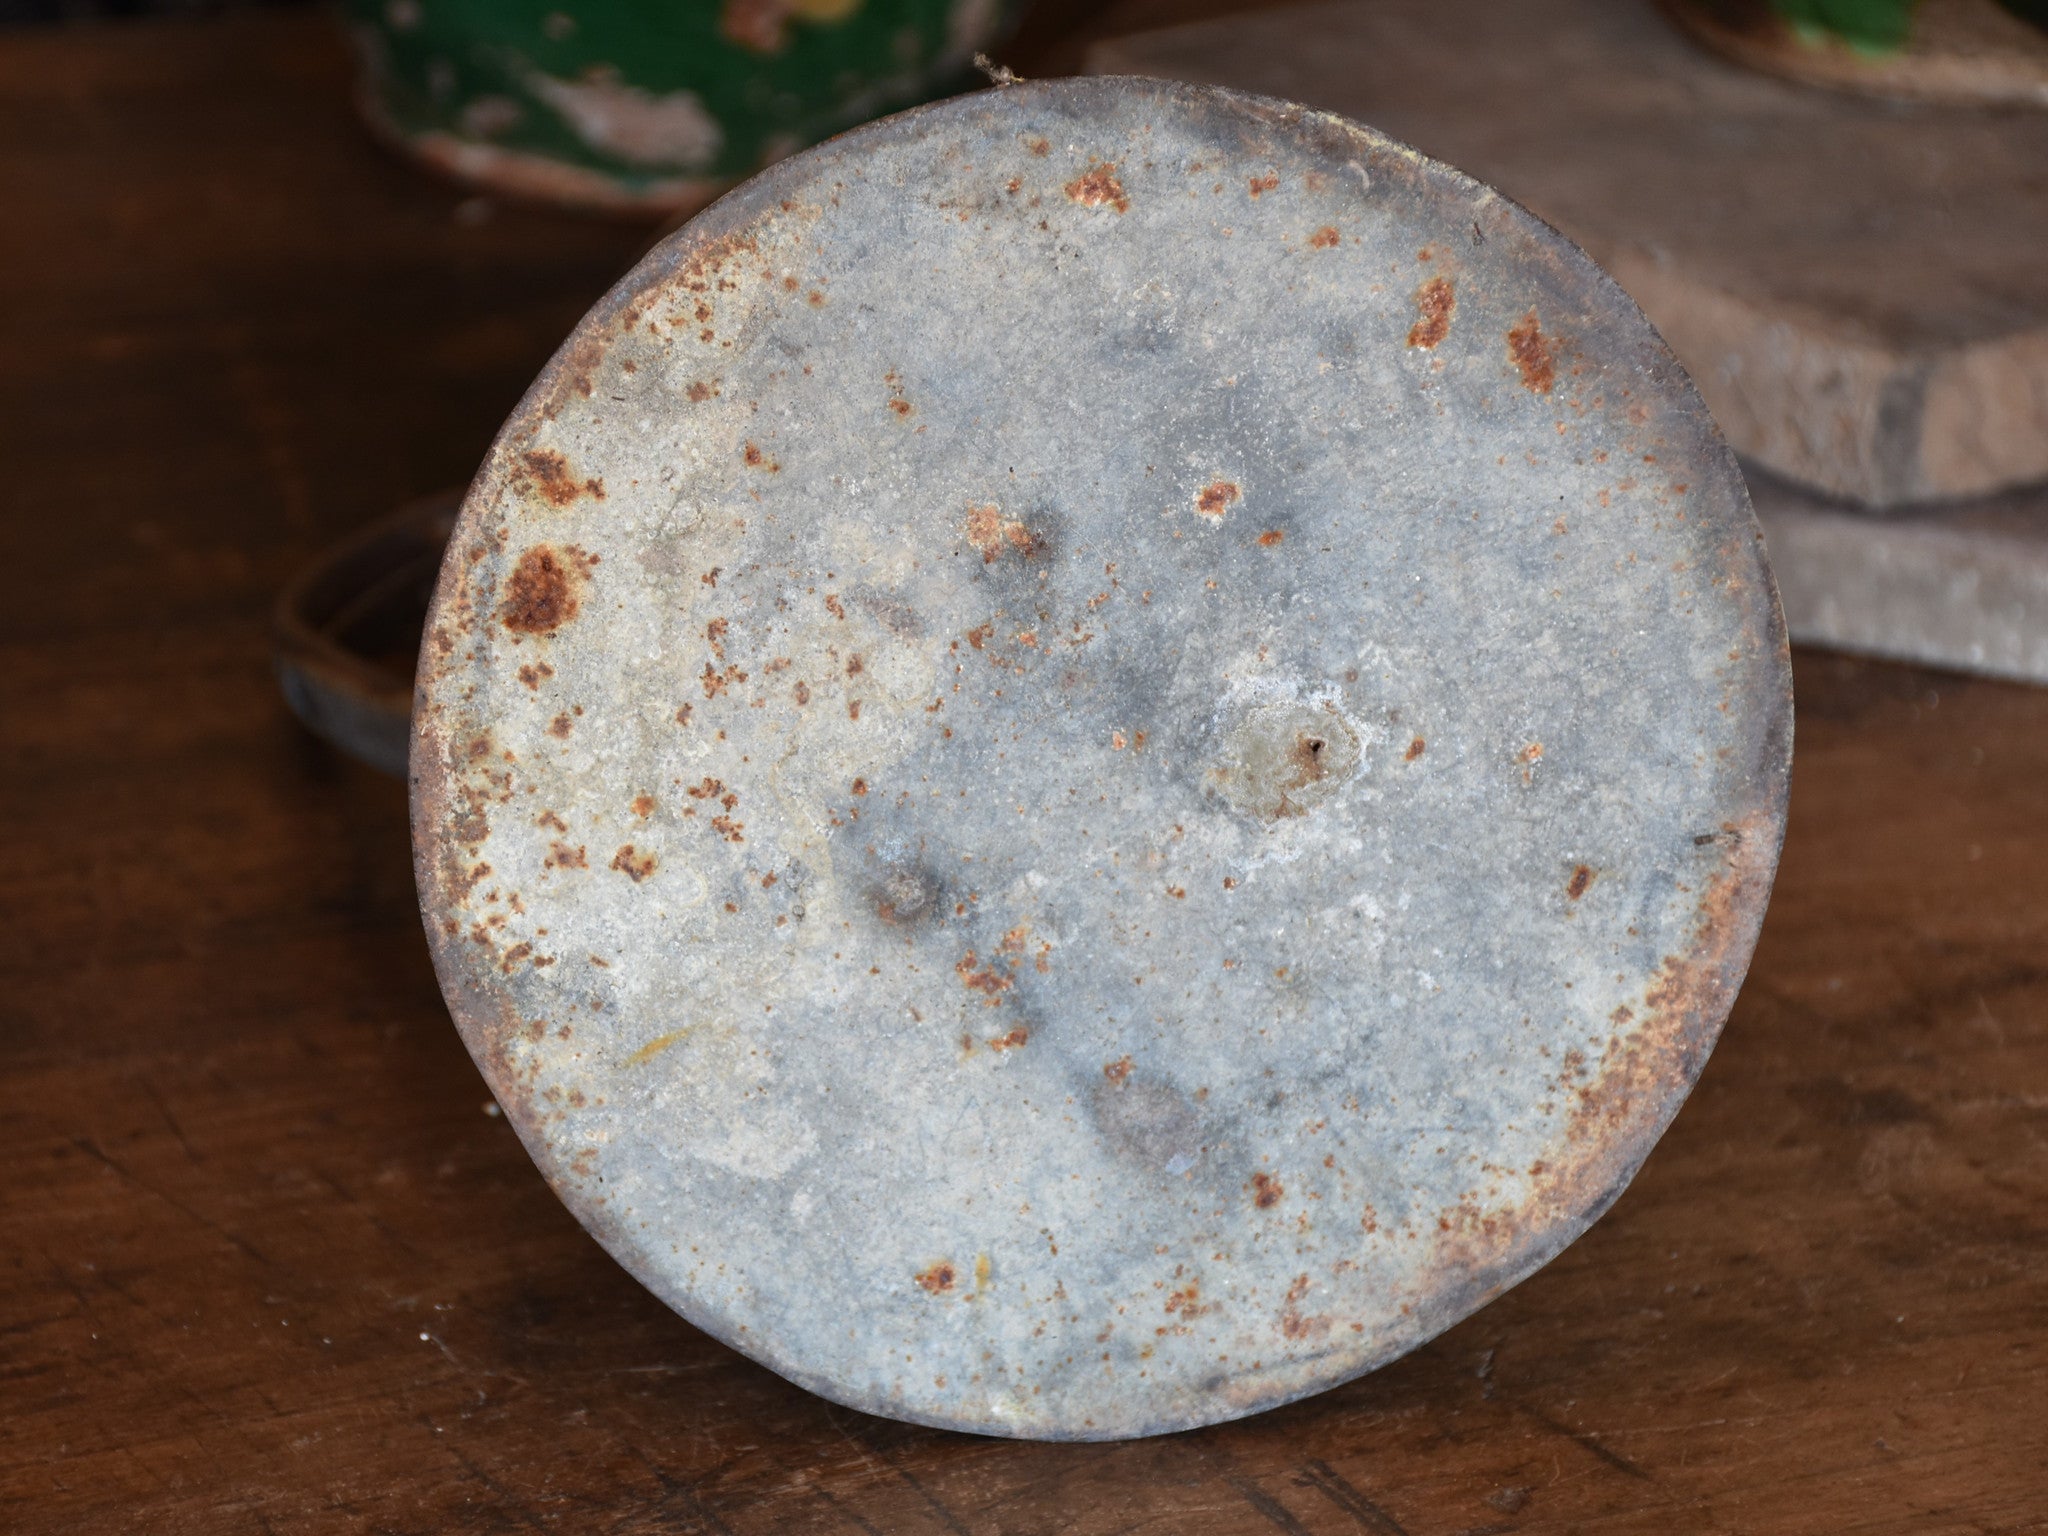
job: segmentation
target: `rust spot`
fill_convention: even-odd
[[[781,469],[779,463],[767,457],[755,443],[748,442],[744,445],[743,454],[744,462],[750,467],[764,469],[770,473],[777,473]]]
[[[1423,756],[1426,749],[1426,743],[1423,737],[1418,736],[1412,739],[1404,755],[1404,760],[1411,762],[1416,760]]]
[[[998,507],[993,505],[970,505],[966,520],[966,536],[969,543],[981,554],[985,564],[992,563],[1008,550],[1014,550],[1027,559],[1038,549],[1037,543],[1023,523],[1004,517]]]
[[[1310,247],[1318,249],[1327,249],[1336,247],[1340,242],[1339,230],[1332,226],[1324,226],[1314,231],[1309,240]]]
[[[1129,1077],[1133,1068],[1132,1058],[1127,1055],[1114,1062],[1106,1064],[1103,1068],[1103,1075],[1110,1083],[1120,1085]]]
[[[687,387],[686,396],[692,403],[701,403],[711,398],[719,392],[712,384],[701,381],[694,381]]]
[[[576,616],[578,609],[577,591],[591,562],[574,546],[558,550],[542,543],[525,550],[507,582],[507,596],[500,609],[500,618],[507,628],[526,634],[549,634]]]
[[[1283,1334],[1291,1340],[1318,1336],[1329,1331],[1331,1323],[1327,1316],[1304,1317],[1299,1310],[1300,1303],[1307,1296],[1310,1286],[1310,1277],[1305,1273],[1298,1276],[1285,1295],[1285,1304],[1280,1321]]]
[[[624,873],[637,884],[643,881],[654,872],[657,866],[657,858],[651,853],[640,853],[631,843],[618,848],[610,867],[614,870]]]
[[[1566,893],[1568,898],[1575,901],[1582,897],[1593,882],[1596,873],[1586,864],[1579,864],[1574,869],[1566,885]]]
[[[1027,1043],[1029,1038],[1029,1030],[1021,1025],[1011,1029],[1005,1036],[989,1038],[986,1043],[991,1050],[999,1053],[1021,1047]]]
[[[1287,754],[1294,771],[1285,788],[1301,789],[1328,776],[1330,741],[1325,737],[1308,733],[1299,733]]]
[[[792,692],[795,703],[800,707],[809,704],[811,693],[805,681],[799,680],[794,685]]]
[[[1433,349],[1445,339],[1450,329],[1455,305],[1455,292],[1450,279],[1440,275],[1429,278],[1415,293],[1415,302],[1420,315],[1407,334],[1408,347],[1428,350]]]
[[[857,778],[852,782],[851,791],[855,796],[865,796],[868,792],[868,786],[864,778]]]
[[[1257,198],[1267,191],[1277,190],[1280,184],[1278,176],[1274,174],[1269,174],[1263,177],[1251,177],[1248,182],[1248,190],[1251,197]]]
[[[836,620],[843,621],[846,616],[844,606],[836,594],[828,593],[823,600],[825,608]]]
[[[531,690],[537,690],[541,681],[554,675],[552,667],[545,663],[521,665],[517,674],[519,681]]]
[[[712,829],[729,842],[737,844],[746,841],[742,835],[744,823],[733,820],[729,815],[716,815],[709,820]]]
[[[1025,147],[1034,157],[1044,157],[1050,154],[1050,144],[1048,140],[1042,137],[1025,139]]]
[[[956,1269],[950,1261],[941,1261],[914,1275],[916,1283],[930,1294],[940,1294],[953,1289],[957,1278]]]
[[[585,494],[601,501],[606,496],[602,480],[593,477],[577,482],[569,468],[565,456],[552,448],[527,451],[521,457],[517,479],[536,490],[549,503],[557,507],[568,506]]]
[[[723,639],[729,629],[729,621],[720,617],[711,619],[705,628],[705,638],[717,658],[724,659]]]
[[[1284,1188],[1280,1182],[1264,1171],[1253,1174],[1250,1185],[1254,1192],[1254,1204],[1264,1210],[1275,1206],[1284,1195]]]
[[[973,649],[978,651],[983,649],[987,641],[993,636],[993,624],[983,624],[968,631],[965,636]]]
[[[549,734],[559,739],[566,739],[571,733],[573,729],[572,717],[565,712],[554,717],[548,728]]]
[[[1012,978],[998,970],[993,964],[981,969],[976,952],[970,949],[955,968],[964,986],[983,995],[987,1003],[992,1007],[1001,1001],[1001,994],[1013,986]]]
[[[1225,516],[1229,506],[1240,499],[1241,491],[1236,483],[1218,479],[1205,487],[1196,494],[1194,501],[1195,511],[1200,515],[1219,520]]]
[[[713,699],[736,683],[744,683],[749,675],[735,664],[729,664],[720,671],[707,661],[700,679],[707,700]]]
[[[635,815],[643,820],[650,816],[656,808],[656,802],[652,796],[642,793],[633,800],[631,808]]]
[[[544,862],[544,866],[567,869],[587,869],[586,851],[582,845],[573,847],[558,841],[552,844],[549,856]]]
[[[1276,547],[1284,541],[1284,530],[1270,530],[1259,535],[1256,542],[1262,547]]]
[[[1555,381],[1554,343],[1542,336],[1536,312],[1532,309],[1524,318],[1507,332],[1507,345],[1510,356],[1520,373],[1522,386],[1532,392],[1544,394],[1551,392]]]
[[[1213,1310],[1213,1304],[1205,1305],[1200,1302],[1199,1282],[1191,1280],[1184,1286],[1168,1294],[1163,1309],[1169,1314],[1177,1315],[1184,1319],[1191,1319]]]
[[[1128,198],[1115,174],[1116,166],[1098,162],[1064,187],[1065,194],[1073,202],[1089,207],[1110,206],[1120,215],[1128,210]]]
[[[912,414],[914,408],[908,400],[899,397],[890,399],[888,403],[889,408],[901,417],[907,417]]]

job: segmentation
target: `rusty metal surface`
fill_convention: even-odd
[[[465,1038],[546,1177],[617,1259],[690,1320],[809,1389],[874,1413],[1000,1435],[1109,1439],[1230,1418],[1335,1384],[1414,1347],[1541,1266],[1616,1198],[1698,1075],[1745,970],[1778,856],[1790,749],[1789,675],[1776,599],[1737,469],[1685,378],[1631,303],[1572,246],[1485,187],[1346,121],[1224,91],[1126,79],[1023,84],[893,118],[777,165],[657,248],[580,326],[507,424],[466,501],[426,632],[412,762],[417,874],[444,989]]]

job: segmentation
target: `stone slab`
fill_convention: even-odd
[[[2016,491],[1962,506],[1922,509],[1882,518],[1820,499],[1762,474],[1750,475],[1751,495],[1766,539],[1790,634],[1798,642],[2008,678],[2048,683],[2048,491]]]

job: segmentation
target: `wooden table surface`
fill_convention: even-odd
[[[266,613],[273,591],[322,544],[405,498],[461,481],[553,343],[646,242],[646,232],[470,202],[380,154],[350,118],[346,63],[320,16],[301,14],[0,37],[0,494],[6,539],[0,622],[0,1112],[0,1530],[11,1532],[660,1532],[1115,1533],[2012,1532],[2048,1530],[2048,694],[1812,653],[1798,656],[1799,732],[1790,837],[1755,969],[1695,1096],[1615,1210],[1551,1267],[1411,1357],[1345,1388],[1251,1421],[1147,1442],[1048,1447],[917,1430],[826,1405],[701,1336],[628,1280],[564,1213],[490,1106],[438,998],[413,902],[402,786],[340,761],[293,724],[269,676]]]

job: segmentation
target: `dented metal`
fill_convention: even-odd
[[[1738,471],[1687,380],[1630,301],[1575,248],[1488,189],[1350,122],[1226,91],[1100,78],[1015,86],[903,115],[778,164],[658,247],[581,325],[508,423],[465,503],[425,637],[412,762],[417,874],[441,980],[462,1033],[545,1176],[616,1258],[692,1322],[827,1398],[902,1419],[994,1434],[1087,1440],[1166,1431],[1249,1413],[1343,1381],[1415,1347],[1544,1264],[1617,1197],[1697,1077],[1747,966],[1781,839],[1790,745],[1789,674],[1776,599]]]

